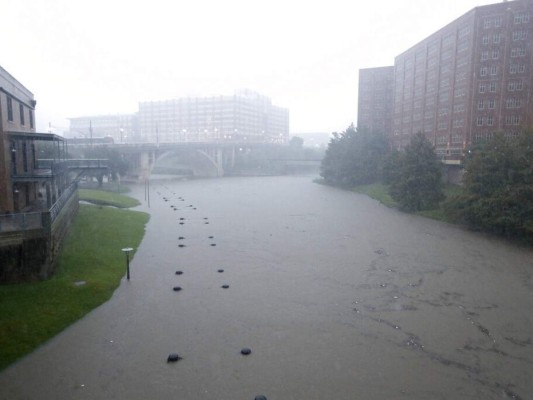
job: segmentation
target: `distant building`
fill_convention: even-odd
[[[222,140],[244,140],[286,143],[289,133],[289,110],[273,105],[270,98],[249,90],[237,91],[233,95],[204,97],[188,97],[170,100],[142,102],[139,105],[139,135],[135,141],[148,142],[170,142],[193,141]]]
[[[109,115],[89,116],[70,118],[69,138],[83,138],[112,137],[115,143],[126,143],[133,138],[138,137],[138,118],[137,114],[118,114],[114,115]]]
[[[390,134],[392,126],[392,122],[394,83],[394,66],[388,66],[384,67],[363,69],[359,70],[358,113],[357,128],[371,132],[386,134]]]

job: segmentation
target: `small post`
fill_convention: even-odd
[[[127,248],[123,248],[122,250],[126,255],[126,259],[127,275],[127,279],[129,282],[130,278],[129,260],[129,253],[134,249],[129,247]]]

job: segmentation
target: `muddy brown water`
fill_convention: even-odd
[[[389,209],[365,196],[315,184],[310,177],[265,177],[188,181],[152,180],[149,210],[144,199],[144,186],[135,187],[133,194],[144,203],[139,209],[152,213],[144,239],[131,264],[131,281],[123,280],[112,299],[0,374],[0,399],[212,399],[247,400],[261,394],[270,400],[307,399],[530,399],[533,392],[533,251],[449,225]],[[169,353],[178,353],[183,359],[175,363],[166,363]],[[251,355],[241,355],[242,348],[251,348]]]

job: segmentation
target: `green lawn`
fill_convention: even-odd
[[[79,196],[80,200],[88,202],[95,204],[104,205],[108,205],[120,208],[128,208],[137,206],[140,204],[139,201],[130,197],[107,191],[100,190],[84,189],[79,189]]]
[[[22,356],[30,352],[96,307],[109,299],[125,274],[125,257],[120,248],[129,247],[137,248],[144,234],[144,227],[149,218],[148,214],[134,211],[88,205],[81,205],[79,213],[72,225],[62,250],[55,275],[47,281],[0,286],[0,370]],[[86,281],[84,285],[76,286],[75,282]]]
[[[377,200],[388,207],[395,208],[399,205],[391,197],[388,192],[388,186],[381,183],[376,183],[372,184],[355,186],[352,190],[355,192],[365,194],[372,198]],[[441,207],[434,209],[421,211],[414,213],[429,218],[449,222],[454,222],[444,211]],[[445,185],[444,189],[444,193],[447,199],[462,193],[463,189],[459,186],[455,185]]]

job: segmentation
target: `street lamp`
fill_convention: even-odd
[[[126,259],[127,277],[128,282],[130,279],[129,259],[129,253],[134,249],[130,247],[126,247],[128,248],[123,248],[122,250],[126,255]]]

